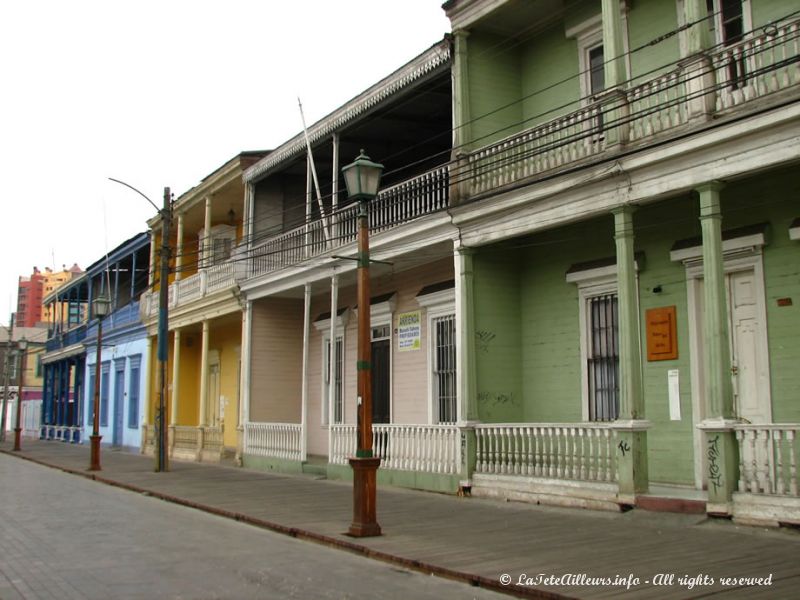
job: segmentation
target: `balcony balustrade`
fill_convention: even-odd
[[[800,83],[800,21],[794,20],[763,28],[739,42],[714,51],[705,60],[683,65],[625,89],[614,90],[584,107],[471,152],[454,165],[451,176],[466,196],[477,196],[599,156],[614,143],[647,143],[687,125],[697,116],[707,117],[710,110],[721,116],[767,95],[787,90]]]
[[[476,473],[496,475],[516,475],[550,479],[613,482],[617,480],[617,467],[615,453],[615,433],[609,423],[580,423],[564,424],[521,423],[517,424],[480,424],[476,426],[477,452]]]

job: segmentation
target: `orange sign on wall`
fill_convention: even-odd
[[[673,360],[678,358],[676,315],[676,306],[654,308],[646,311],[646,333],[648,361]]]

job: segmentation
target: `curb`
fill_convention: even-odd
[[[577,600],[577,598],[534,588],[511,588],[497,580],[478,575],[455,570],[369,548],[364,545],[294,527],[290,527],[244,514],[196,502],[101,476],[93,472],[84,471],[62,466],[16,452],[0,448],[0,453],[118,488],[145,495],[175,504],[233,520],[298,539],[316,543],[389,564],[400,566],[410,570],[468,584],[473,587],[478,587],[519,598],[531,598],[539,600]]]

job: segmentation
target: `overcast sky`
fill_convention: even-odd
[[[146,229],[146,220],[156,212],[143,198],[106,178],[124,179],[160,205],[164,186],[170,186],[176,197],[242,150],[272,149],[302,130],[296,97],[300,96],[309,125],[443,38],[450,27],[438,0],[114,0],[35,0],[4,2],[0,11],[0,159],[2,167],[2,219],[0,273],[0,323],[7,324],[16,304],[18,276],[31,274],[34,265],[59,269],[77,262],[83,269],[126,239]]]

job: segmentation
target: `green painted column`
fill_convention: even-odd
[[[603,47],[605,64],[605,88],[609,90],[625,83],[628,77],[624,53],[623,34],[623,25],[620,10],[620,4],[618,0],[602,0]]]
[[[478,421],[478,416],[475,341],[474,296],[473,249],[460,246],[458,242],[454,253],[456,321],[457,388],[459,407],[459,421]]]
[[[473,249],[462,246],[456,241],[454,253],[456,320],[456,348],[458,413],[460,430],[460,446],[461,460],[459,478],[461,487],[471,488],[471,477],[475,468],[477,457],[477,444],[474,426],[478,420],[477,386],[475,344]]]
[[[705,434],[705,445],[708,489],[707,513],[715,514],[731,514],[731,498],[738,482],[738,448],[733,427],[735,423],[734,415],[727,299],[722,248],[720,191],[724,185],[720,182],[713,181],[698,187],[703,246],[704,307],[703,319],[704,353],[703,359],[704,391],[703,397],[705,420],[699,425]]]
[[[645,419],[637,288],[634,252],[634,238],[633,207],[624,206],[612,211],[614,218],[617,267],[620,412],[614,427],[617,437],[616,444],[618,471],[619,503],[632,505],[636,503],[636,495],[648,491],[647,430],[650,425]]]
[[[706,354],[704,362],[705,374],[706,417],[732,418],[733,414],[733,398],[730,368],[731,364],[728,322],[728,313],[722,248],[720,194],[723,184],[719,182],[710,182],[695,189],[699,194],[703,249],[704,302],[704,345]]]

